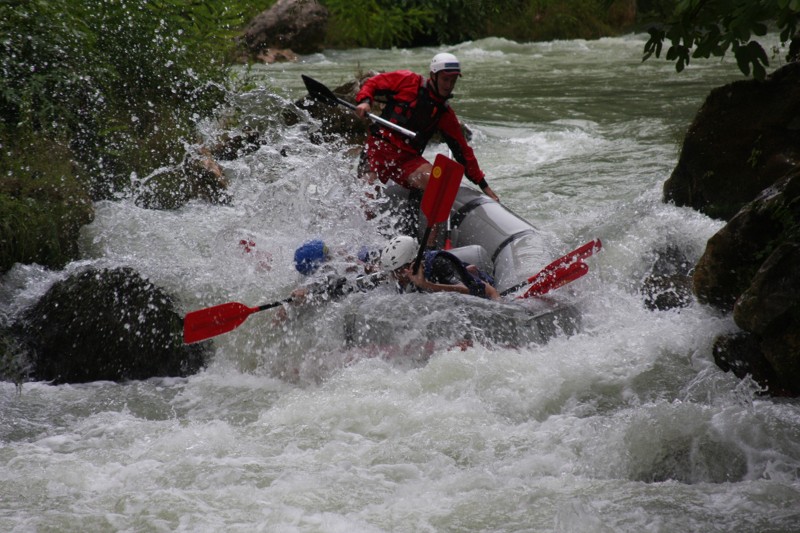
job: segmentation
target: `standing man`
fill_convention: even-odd
[[[484,194],[499,202],[499,199],[489,186],[474,154],[463,135],[457,116],[448,103],[461,72],[459,60],[452,54],[441,53],[434,56],[431,62],[428,79],[415,73],[403,70],[380,74],[368,79],[356,96],[356,114],[363,119],[371,110],[371,105],[376,97],[385,96],[388,101],[382,113],[383,118],[417,133],[415,139],[409,139],[377,124],[372,126],[362,154],[359,170],[369,183],[374,183],[376,178],[385,184],[391,179],[407,189],[425,190],[432,170],[432,164],[422,157],[425,147],[435,132],[439,132],[453,153],[453,158],[464,166],[467,178],[480,187]]]

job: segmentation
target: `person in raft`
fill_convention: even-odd
[[[323,299],[339,297],[350,292],[369,290],[383,279],[379,268],[380,250],[374,246],[362,246],[354,256],[344,249],[338,249],[332,252],[325,242],[319,239],[314,239],[304,243],[294,251],[294,259],[295,269],[303,276],[311,280],[292,292],[295,304],[301,304],[308,295],[322,295]]]
[[[274,325],[282,324],[290,317],[289,309],[298,308],[306,304],[317,305],[339,298],[356,291],[363,292],[373,289],[385,279],[386,275],[380,268],[380,249],[374,246],[362,246],[354,256],[344,249],[337,249],[332,252],[325,242],[319,239],[314,239],[305,242],[294,251],[294,268],[305,278],[304,282],[291,293],[291,306],[284,305],[279,308],[273,321]]]
[[[398,236],[391,240],[381,253],[381,263],[385,270],[390,271],[396,280],[401,292],[406,292],[414,289],[425,292],[440,292],[451,291],[497,300],[501,297],[493,285],[494,280],[490,275],[479,270],[476,266],[465,263],[451,253],[443,250],[428,250],[424,252],[421,266],[416,272],[412,272],[419,245],[416,240],[408,236]]]
[[[387,98],[381,117],[417,133],[413,140],[377,124],[373,124],[361,155],[358,173],[372,185],[377,178],[385,185],[390,179],[408,189],[425,190],[433,167],[422,155],[429,140],[438,131],[452,152],[454,159],[464,166],[467,178],[480,187],[484,194],[499,202],[498,197],[489,186],[472,149],[468,144],[462,132],[458,118],[448,103],[461,72],[460,63],[454,55],[449,53],[439,53],[431,60],[428,79],[413,72],[402,70],[379,74],[366,80],[357,95],[355,112],[362,120],[371,110],[372,103],[379,97]]]
[[[320,270],[330,273],[334,272],[340,275],[356,273],[370,274],[378,271],[379,267],[380,249],[376,246],[361,246],[355,256],[343,248],[332,251],[325,242],[319,239],[314,239],[305,242],[294,251],[294,262],[296,270],[305,277],[316,273]]]

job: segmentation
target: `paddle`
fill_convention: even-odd
[[[532,296],[540,296],[569,283],[579,278],[588,273],[589,269],[588,265],[582,261],[578,260],[568,266],[561,268],[532,284],[523,295],[516,297],[520,299],[528,298]]]
[[[190,312],[184,318],[183,341],[187,344],[201,341],[232,331],[242,324],[251,314],[276,307],[293,301],[293,296],[282,300],[254,307],[249,306],[236,302],[230,302]],[[313,291],[312,294],[328,293],[334,296],[339,296],[355,290],[367,290],[373,288],[387,276],[384,272],[378,272],[373,274],[360,276],[356,278],[354,286],[346,286],[348,280],[344,278],[338,278]]]
[[[532,285],[521,298],[544,294],[577,279],[588,272],[588,267],[581,261],[591,256],[595,251],[599,251],[602,247],[601,239],[594,239],[552,262],[536,274],[525,281],[503,291],[500,296],[504,296],[531,284]],[[583,267],[573,266],[580,263]]]
[[[430,177],[421,201],[421,209],[427,218],[427,226],[413,266],[412,272],[416,273],[419,268],[429,236],[434,225],[445,221],[449,216],[454,201],[459,189],[464,170],[462,165],[442,154],[437,154]]]
[[[204,340],[232,331],[244,322],[251,314],[291,302],[294,298],[290,297],[283,300],[255,307],[250,307],[237,302],[230,302],[190,312],[184,317],[183,343],[188,344]]]
[[[357,107],[353,104],[336,96],[330,89],[320,82],[305,75],[301,75],[310,96],[327,104],[332,106],[341,105],[353,110]],[[412,139],[416,137],[416,133],[371,113],[366,114],[373,121],[383,126],[391,129]]]

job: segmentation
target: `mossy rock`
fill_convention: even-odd
[[[31,308],[27,310],[15,328],[17,335],[31,348],[32,378],[57,383],[78,383],[102,380],[117,381],[146,379],[152,377],[187,376],[195,373],[205,365],[207,343],[184,345],[182,341],[183,318],[177,312],[171,296],[128,267],[110,270],[89,269],[56,284]]]

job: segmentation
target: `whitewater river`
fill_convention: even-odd
[[[270,312],[252,316],[239,329],[217,339],[208,369],[190,378],[53,387],[42,383],[0,384],[0,531],[371,532],[525,531],[538,532],[800,532],[800,403],[759,397],[756,387],[716,368],[711,351],[714,336],[734,329],[732,320],[696,303],[682,310],[649,311],[639,289],[659,250],[673,244],[695,262],[722,222],[661,202],[661,187],[675,166],[683,134],[711,88],[742,78],[732,60],[697,62],[681,75],[666,61],[640,62],[643,37],[521,45],[492,39],[450,47],[465,65],[453,106],[474,132],[473,145],[491,184],[506,205],[539,228],[553,258],[593,238],[602,238],[605,248],[589,260],[591,273],[560,291],[582,312],[582,330],[574,336],[560,335],[545,344],[514,346],[477,345],[464,351],[437,346],[432,354],[404,353],[387,358],[343,346],[340,310],[346,301],[278,324]],[[300,280],[291,263],[291,253],[305,238],[320,237],[337,246],[380,240],[376,224],[363,216],[353,154],[347,147],[309,143],[310,119],[288,127],[281,121],[281,109],[305,93],[300,76],[306,73],[334,88],[359,70],[406,68],[423,73],[435,49],[331,52],[302,58],[299,63],[255,67],[255,89],[237,97],[240,118],[262,131],[268,142],[256,152],[224,164],[234,201],[227,207],[195,202],[177,211],[145,211],[128,200],[98,203],[96,220],[81,235],[85,259],[57,273],[19,265],[1,279],[0,304],[11,314],[29,305],[56,280],[87,266],[131,266],[177,296],[184,311],[230,301],[255,305],[283,299]],[[248,254],[238,244],[243,238],[257,244]],[[204,136],[219,134],[216,125],[203,125]],[[377,292],[375,304],[396,296]]]

